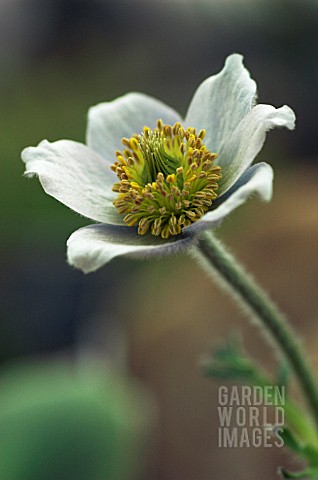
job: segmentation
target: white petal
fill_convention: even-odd
[[[217,227],[227,215],[228,215],[235,209],[247,201],[248,197],[252,194],[257,193],[263,201],[270,201],[272,194],[273,171],[269,164],[263,163],[259,163],[246,170],[239,180],[236,183],[224,196],[220,197],[219,202],[215,209],[207,213],[198,221],[183,229],[184,232],[193,232],[203,230],[210,228]]]
[[[238,54],[233,54],[227,58],[223,70],[219,73],[206,79],[197,89],[191,102],[186,117],[186,126],[191,126],[199,129],[206,129],[206,136],[204,142],[208,149],[213,152],[219,153],[222,147],[238,124],[252,108],[256,92],[256,84],[250,77],[248,70],[243,65],[243,57]]]
[[[151,235],[140,236],[134,227],[117,227],[109,225],[101,224],[87,226],[76,231],[69,237],[67,244],[67,256],[69,264],[72,265],[86,273],[93,272],[101,267],[117,256],[126,256],[138,258],[157,257],[179,252],[185,249],[191,245],[194,239],[193,235],[186,235],[183,237],[174,237],[168,241]]]
[[[52,143],[45,140],[36,147],[29,147],[23,150],[22,158],[26,165],[25,175],[32,177],[37,175],[46,193],[52,196],[80,214],[96,221],[105,222],[120,225],[124,224],[121,218],[111,202],[117,195],[111,190],[114,181],[109,173],[110,169],[106,162],[95,152],[81,143],[67,140],[62,140]]]
[[[146,95],[139,93],[129,93],[110,102],[102,103],[90,108],[88,115],[87,144],[105,158],[110,163],[114,162],[116,149],[122,150],[123,146],[120,140],[124,137],[130,138],[133,134],[137,134],[141,132],[144,126],[154,128],[158,119],[162,119],[164,123],[173,125],[176,121],[180,121],[180,116],[174,110],[158,100]]]
[[[222,178],[219,190],[219,195],[223,193],[229,189],[253,161],[263,146],[266,136],[266,132],[275,127],[286,127],[289,129],[293,129],[295,125],[295,114],[287,105],[277,109],[272,106],[260,104],[254,107],[240,123],[229,138],[222,151],[219,156],[218,163],[222,168]]]

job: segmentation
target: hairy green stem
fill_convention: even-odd
[[[222,279],[225,286],[230,288],[235,297],[243,307],[247,308],[258,321],[281,354],[283,353],[294,372],[302,389],[309,406],[310,407],[318,430],[318,391],[315,379],[306,358],[306,354],[301,344],[298,339],[298,335],[287,322],[284,316],[273,303],[264,291],[260,288],[252,277],[240,266],[236,260],[210,232],[204,234],[198,245],[195,254],[203,267],[216,278]]]

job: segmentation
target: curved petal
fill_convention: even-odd
[[[112,178],[109,174],[110,168],[103,159],[95,152],[83,144],[68,140],[62,140],[51,143],[45,140],[36,147],[29,147],[23,150],[22,158],[26,165],[25,175],[31,177],[37,175],[46,193],[52,196],[72,209],[84,216],[97,221],[121,225],[123,222],[112,202],[116,195],[111,189],[113,182]]]
[[[266,132],[275,127],[286,127],[289,129],[293,129],[295,125],[295,115],[291,108],[286,105],[277,109],[272,106],[259,104],[252,109],[240,123],[229,138],[222,151],[219,156],[218,163],[222,168],[222,177],[219,189],[219,196],[230,188],[252,162],[263,146],[266,136]]]
[[[227,58],[223,70],[219,73],[206,79],[197,89],[191,102],[187,113],[185,122],[187,127],[190,126],[200,129],[206,129],[206,136],[204,142],[208,149],[213,152],[219,153],[224,143],[239,123],[252,108],[256,93],[256,83],[250,78],[250,74],[243,64],[243,57],[238,54],[233,54]]]
[[[201,231],[218,226],[226,216],[230,214],[235,209],[247,201],[248,198],[251,194],[256,193],[265,201],[270,201],[272,194],[273,171],[269,164],[263,163],[259,163],[249,168],[226,194],[219,199],[219,203],[214,209],[206,214],[198,221],[182,230],[188,232],[193,232]]]
[[[140,236],[133,227],[117,227],[109,225],[101,224],[87,226],[76,231],[69,237],[67,244],[67,256],[69,264],[72,265],[86,273],[93,272],[101,267],[117,256],[126,256],[138,258],[157,257],[179,252],[190,246],[193,242],[194,238],[191,234],[176,238],[166,240],[150,235]]]
[[[160,101],[146,95],[139,93],[129,93],[110,102],[102,103],[90,108],[88,115],[88,122],[86,142],[89,146],[105,158],[110,163],[114,162],[116,149],[122,150],[121,138],[126,137],[130,138],[134,134],[141,132],[145,125],[150,128],[154,128],[158,119],[162,119],[164,123],[173,125],[176,121],[180,121],[180,117],[178,113]]]

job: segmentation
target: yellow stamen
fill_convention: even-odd
[[[183,228],[200,219],[212,206],[217,194],[218,182],[221,177],[221,168],[213,163],[217,155],[208,151],[203,142],[206,132],[201,129],[197,135],[195,128],[189,127],[185,129],[179,121],[172,125],[166,125],[160,118],[155,129],[145,126],[139,135],[135,134],[130,138],[123,138],[122,143],[124,147],[123,152],[116,150],[117,161],[110,167],[117,175],[120,181],[114,184],[113,190],[119,194],[114,203],[120,214],[125,214],[124,221],[130,226],[137,226],[139,235],[151,234],[165,239],[180,234]]]

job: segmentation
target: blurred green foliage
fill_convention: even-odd
[[[4,114],[1,118],[0,125],[2,134],[1,147],[1,159],[3,167],[3,175],[1,181],[2,222],[5,226],[0,242],[5,246],[19,245],[24,241],[28,243],[38,243],[50,241],[50,246],[54,246],[55,241],[65,237],[65,230],[71,232],[74,228],[88,223],[77,215],[62,207],[54,200],[43,194],[42,188],[36,180],[32,181],[23,178],[24,166],[20,158],[20,154],[23,148],[30,145],[35,145],[44,138],[54,141],[60,138],[71,138],[80,141],[84,139],[86,118],[85,97],[78,86],[77,91],[71,83],[71,78],[52,66],[52,68],[44,68],[37,72],[23,71],[22,75],[16,82],[1,89],[0,100]],[[59,82],[55,77],[60,75]]]
[[[119,480],[134,479],[140,472],[140,462],[143,458],[146,434],[149,427],[150,410],[147,396],[131,381],[105,368],[99,363],[86,358],[84,365],[76,365],[62,361],[37,363],[33,362],[12,366],[3,371],[0,381],[1,388],[0,401],[0,480]]]

